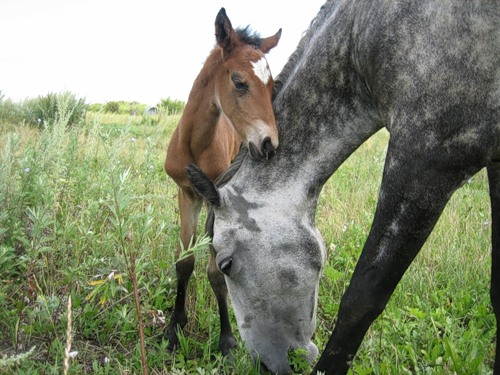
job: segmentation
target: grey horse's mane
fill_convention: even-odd
[[[248,148],[242,145],[239,152],[236,157],[231,163],[229,167],[220,175],[215,179],[214,183],[217,188],[220,188],[228,183],[240,168],[248,152]]]
[[[228,168],[220,175],[215,179],[214,183],[217,188],[221,188],[230,181],[242,165],[243,161],[248,153],[248,148],[242,145],[239,152]],[[207,218],[205,224],[205,230],[208,236],[213,239],[214,233],[214,221],[215,217],[213,205],[209,205],[208,209]],[[215,254],[215,252],[211,243],[209,246],[211,252]]]
[[[275,81],[273,93],[273,99],[280,92],[284,85],[284,84],[292,73],[296,65],[300,60],[313,35],[314,35],[317,29],[323,24],[325,20],[330,14],[330,8],[339,0],[327,0],[325,4],[322,5],[317,15],[311,22],[308,29],[304,33],[296,49],[289,58],[282,70],[276,78]]]

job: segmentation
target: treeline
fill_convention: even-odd
[[[185,104],[183,101],[169,98],[163,99],[153,107],[135,101],[131,102],[123,101],[110,101],[103,104],[99,103],[92,104],[89,106],[89,110],[95,112],[99,112],[134,115],[140,115],[148,113],[148,111],[153,112],[159,112],[171,115],[179,113],[183,111]]]
[[[179,113],[183,111],[185,104],[183,101],[168,98],[161,100],[154,108],[138,102],[114,101],[107,102],[103,104],[87,104],[84,98],[79,98],[74,94],[68,91],[60,93],[51,93],[31,99],[27,99],[21,102],[14,102],[3,94],[0,89],[0,124],[5,123],[14,124],[25,123],[42,128],[59,120],[59,116],[63,114],[68,117],[65,120],[69,126],[76,125],[85,120],[87,111],[109,113],[136,115],[155,114],[163,114],[170,115]]]

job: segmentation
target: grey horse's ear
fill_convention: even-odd
[[[207,200],[211,204],[216,207],[220,207],[220,197],[219,192],[216,186],[200,168],[194,164],[192,164],[186,167],[186,172],[191,185],[195,190],[199,194]]]

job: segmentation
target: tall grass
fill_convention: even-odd
[[[135,118],[89,116],[82,127],[67,127],[67,113],[63,112],[42,131],[26,126],[4,126],[0,135],[0,373],[63,373],[68,325],[67,299],[71,296],[72,305],[70,373],[140,373],[142,369],[138,325],[132,276],[136,276],[143,323],[148,370],[154,374],[258,374],[240,340],[233,364],[228,364],[217,351],[219,325],[216,304],[206,276],[207,251],[198,251],[197,263],[189,294],[189,322],[176,353],[168,353],[162,337],[165,322],[169,319],[175,296],[174,250],[178,243],[177,187],[165,175],[162,167],[166,146],[180,116],[160,116],[156,125],[142,123]],[[489,267],[489,206],[485,176],[482,172],[455,194],[426,245],[399,285],[386,310],[370,330],[354,363],[352,374],[398,374],[402,373],[463,374],[491,373],[493,359],[495,326],[488,295]],[[364,144],[326,184],[320,200],[317,221],[329,250],[325,273],[321,282],[318,329],[314,339],[320,348],[326,344],[338,309],[338,305],[367,235],[374,214],[388,134],[381,132]],[[308,367],[295,358],[296,372],[308,374]],[[135,259],[135,271],[131,274],[131,254]]]

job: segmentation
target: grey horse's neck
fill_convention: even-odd
[[[378,114],[371,105],[364,74],[361,68],[355,63],[357,46],[350,36],[355,25],[341,25],[331,24],[333,15],[342,4],[342,0],[331,0],[326,3],[302,39],[297,49],[276,79],[276,89],[273,102],[280,139],[280,145],[274,158],[264,163],[246,157],[230,186],[239,188],[246,196],[256,200],[264,196],[286,194],[289,199],[283,200],[281,204],[308,210],[310,217],[314,216],[318,196],[324,183],[353,151],[380,128],[382,123],[378,118]]]

